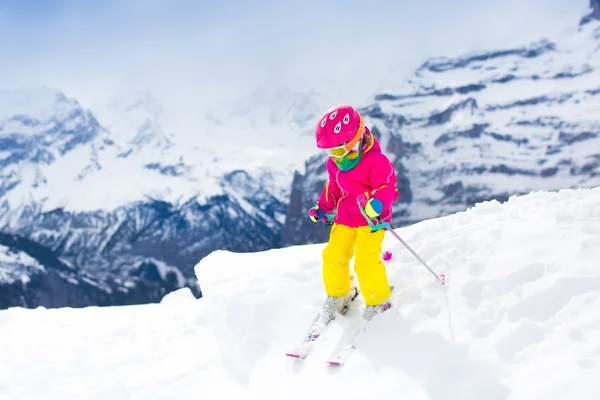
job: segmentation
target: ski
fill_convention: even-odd
[[[338,366],[343,366],[353,353],[356,349],[367,327],[369,320],[363,319],[360,327],[358,331],[353,334],[351,338],[349,338],[348,343],[341,349],[335,352],[329,359],[326,363],[329,366],[335,367]]]
[[[353,353],[356,349],[356,345],[355,342],[358,342],[359,337],[363,329],[354,337],[353,343],[348,345],[343,349],[339,352],[334,355],[331,359],[326,362],[327,365],[332,366],[341,366],[345,364],[348,359]]]
[[[328,326],[335,318],[335,314],[329,314],[322,309],[314,318],[304,338],[298,347],[293,351],[286,353],[286,356],[302,360],[308,356],[313,347],[315,342],[325,331]],[[340,313],[342,315],[346,314],[350,306],[358,296],[360,290],[356,287],[351,288],[354,292],[349,303],[344,307]]]
[[[363,318],[359,330],[354,333],[352,337],[348,339],[348,344],[340,350],[335,352],[326,363],[328,365],[334,367],[339,366],[343,366],[354,352],[356,350],[357,346],[361,340],[368,325],[371,320],[365,319]],[[394,292],[394,286],[390,286],[390,292]],[[383,311],[382,313],[391,310],[391,305],[390,308]]]

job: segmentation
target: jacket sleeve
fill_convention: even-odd
[[[341,191],[337,183],[336,176],[337,172],[335,168],[331,166],[330,162],[332,161],[328,160],[327,165],[328,176],[328,180],[317,202],[318,207],[325,213],[328,214],[335,210],[337,204],[341,197]]]
[[[376,198],[382,202],[384,210],[389,209],[398,197],[397,180],[393,164],[391,162],[386,156],[382,154],[380,159],[375,163],[373,165],[370,174],[370,178],[372,189],[370,196],[372,198]]]

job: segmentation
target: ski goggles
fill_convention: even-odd
[[[354,144],[349,150],[348,148],[348,144],[353,142],[349,142],[343,145],[325,150],[328,155],[333,158],[342,158],[347,156],[351,157],[354,154],[358,154],[361,144],[360,141]]]
[[[361,139],[365,132],[365,127],[363,121],[361,117],[359,126],[354,138],[350,141],[343,144],[342,145],[327,149],[324,149],[327,154],[331,157],[336,158],[342,158],[350,154],[354,154],[358,155],[361,143]]]

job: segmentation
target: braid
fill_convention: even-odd
[[[362,144],[361,148],[365,150],[367,150],[371,148],[374,142],[372,133],[371,132],[367,127],[362,139]]]

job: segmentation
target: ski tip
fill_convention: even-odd
[[[327,365],[332,366],[342,366],[343,364],[339,361],[329,361],[328,360]]]
[[[292,353],[286,353],[285,355],[292,358],[298,359],[302,359],[303,358],[299,355]]]

